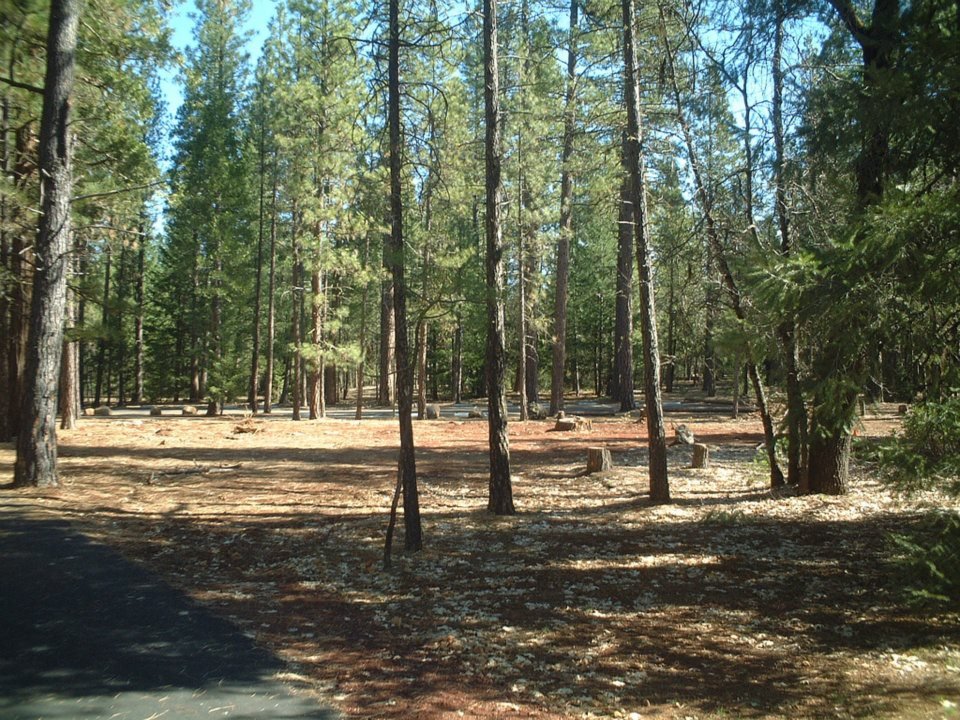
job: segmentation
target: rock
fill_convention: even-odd
[[[190,405],[185,405],[182,409],[182,416],[197,416],[197,407]]]
[[[150,415],[153,416],[162,416],[162,409],[158,407],[151,407],[150,410]]]
[[[587,463],[587,474],[613,469],[613,465],[610,451],[604,447],[591,447],[586,451],[588,452]]]
[[[112,415],[112,409],[108,406],[100,406],[94,409],[94,416],[108,416]]]
[[[430,404],[426,406],[426,418],[429,420],[433,420],[440,419],[441,415],[441,407],[437,404]]]
[[[694,468],[709,468],[709,449],[707,445],[700,443],[694,443],[693,448],[693,453],[691,467]]]

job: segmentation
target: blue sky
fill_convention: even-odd
[[[247,48],[253,62],[257,59],[260,53],[260,49],[268,31],[268,25],[275,12],[276,0],[252,0],[250,13],[243,29],[250,34],[247,44]],[[177,4],[168,14],[167,20],[172,32],[172,43],[175,49],[181,53],[193,43],[194,16],[197,10],[193,0],[187,0]],[[178,68],[171,68],[161,72],[161,88],[170,118],[174,117],[182,101],[178,80]]]

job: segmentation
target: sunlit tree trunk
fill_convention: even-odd
[[[14,476],[14,486],[54,486],[59,483],[57,467],[56,412],[58,378],[60,370],[67,282],[68,251],[71,238],[70,198],[72,190],[71,153],[69,138],[70,97],[73,89],[77,33],[80,11],[80,0],[52,0],[47,41],[47,61],[40,138],[41,214],[36,246],[37,269],[35,273],[23,398],[20,412],[22,424],[18,437]]]
[[[393,282],[393,308],[397,380],[396,387],[400,438],[399,479],[403,499],[405,547],[408,551],[419,551],[422,547],[422,532],[417,481],[414,437],[412,420],[413,388],[413,368],[409,351],[406,311],[405,256],[403,224],[401,108],[400,103],[400,66],[399,55],[400,41],[399,0],[389,0],[388,117],[390,177],[390,231],[389,246],[385,249]]]
[[[570,0],[569,33],[562,151],[560,230],[557,243],[556,282],[551,384],[550,415],[555,414],[564,407],[564,378],[566,362],[568,286],[570,269],[570,243],[573,231],[573,184],[572,161],[576,118],[577,52],[577,40],[579,9],[579,0]]]
[[[627,109],[627,149],[624,155],[626,171],[631,182],[631,192],[641,304],[640,308],[645,387],[645,403],[648,435],[650,498],[653,503],[666,503],[670,501],[667,467],[665,432],[660,391],[660,367],[654,299],[654,286],[647,212],[642,140],[642,131],[634,21],[635,13],[633,0],[622,0],[622,14],[624,38],[624,93]]]

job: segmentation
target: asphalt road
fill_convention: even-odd
[[[230,718],[237,720],[332,720],[339,716],[271,677],[285,667],[279,660],[255,645],[228,622],[213,615],[142,568],[58,521],[29,519],[17,509],[0,507],[0,720],[155,720]]]

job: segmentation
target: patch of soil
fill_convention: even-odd
[[[487,514],[486,422],[440,420],[415,424],[425,550],[415,554],[396,553],[392,572],[381,570],[384,532],[396,477],[397,424],[387,420],[294,422],[288,420],[179,418],[139,420],[87,419],[61,437],[61,489],[7,491],[3,500],[70,520],[83,531],[117,548],[218,612],[289,663],[289,678],[304,681],[350,718],[727,718],[949,718],[960,697],[960,623],[956,617],[906,607],[889,567],[888,533],[907,529],[943,498],[895,498],[859,468],[847,497],[801,497],[768,491],[766,469],[755,457],[763,435],[756,418],[670,417],[712,448],[709,469],[690,469],[690,447],[670,449],[671,505],[651,506],[647,498],[644,425],[625,419],[594,419],[591,432],[557,433],[552,422],[510,423],[516,516],[503,518]],[[612,451],[615,469],[585,476],[586,448],[602,444]],[[863,421],[861,435],[885,435],[899,423],[886,413]],[[4,472],[13,467],[10,447],[0,450]]]

